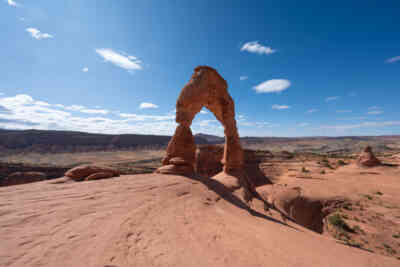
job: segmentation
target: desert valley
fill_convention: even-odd
[[[214,1],[161,1],[3,0],[0,4],[2,37],[0,77],[0,267],[325,267],[400,267],[400,151],[399,68],[400,64],[399,1]]]

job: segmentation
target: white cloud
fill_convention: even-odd
[[[21,5],[20,4],[12,0],[7,0],[8,5],[11,6],[17,7]]]
[[[139,108],[142,109],[147,109],[151,108],[154,109],[158,108],[158,105],[152,103],[144,102],[140,104]]]
[[[119,113],[118,115],[121,117],[128,119],[126,120],[135,121],[148,121],[146,120],[161,121],[173,120],[175,119],[175,115],[143,115],[127,113]]]
[[[264,54],[271,54],[276,52],[277,51],[269,47],[261,45],[258,41],[251,41],[253,42],[248,42],[244,44],[241,48],[241,51],[246,51],[252,53],[257,53],[261,55]]]
[[[329,102],[337,100],[341,97],[338,96],[332,96],[328,97],[324,100],[327,102]]]
[[[82,72],[88,72],[89,71],[88,67],[84,67],[82,70]]]
[[[377,106],[372,106],[367,108],[369,109],[367,110],[376,110],[381,108]]]
[[[338,120],[363,120],[367,119],[367,117],[363,117],[361,116],[359,117],[352,117],[342,118],[338,118]]]
[[[353,111],[351,110],[337,110],[336,113],[350,113]]]
[[[386,121],[384,122],[365,122],[357,124],[343,125],[334,125],[332,126],[330,125],[324,126],[319,127],[323,129],[327,129],[346,130],[359,128],[376,127],[374,128],[393,126],[400,126],[400,121]]]
[[[274,104],[273,106],[272,104],[272,109],[277,110],[281,110],[288,109],[291,107],[287,105],[280,105]]]
[[[29,32],[32,37],[38,40],[50,38],[53,38],[53,35],[47,33],[43,33],[39,30],[35,28],[27,28],[26,31]]]
[[[35,101],[35,104],[41,106],[52,106],[48,103],[43,101]]]
[[[137,70],[141,70],[142,68],[141,64],[142,62],[135,57],[134,56],[124,55],[116,52],[111,49],[104,48],[102,49],[96,49],[95,51],[102,57],[103,57],[106,62],[109,62],[121,68],[125,69],[129,71]]]
[[[386,60],[386,63],[393,63],[399,61],[400,61],[400,56],[397,56],[390,58]]]
[[[109,112],[108,110],[102,109],[91,109],[84,107],[86,106],[77,105],[65,106],[58,104],[54,105],[54,106],[63,108],[67,110],[72,111],[84,113],[89,114],[108,114]]]
[[[298,125],[299,127],[303,127],[310,126],[310,123],[299,123]]]
[[[385,111],[377,110],[373,110],[368,112],[367,113],[367,114],[372,115],[377,115],[385,113],[383,112]]]
[[[311,109],[305,112],[308,114],[311,114],[316,112],[320,110],[317,109]]]
[[[248,76],[240,76],[240,80],[242,81],[243,80],[247,80],[248,78]]]
[[[291,84],[289,80],[283,79],[274,79],[266,81],[265,81],[253,87],[254,90],[258,93],[279,93],[287,89]]]
[[[33,99],[30,95],[21,94],[13,97],[0,97],[0,128],[13,129],[28,129],[59,130],[86,131],[85,132],[116,134],[127,133],[154,134],[162,134],[169,135],[173,133],[177,124],[174,122],[175,116],[158,116],[142,115],[126,114],[128,116],[122,116],[118,119],[113,119],[105,117],[92,116],[92,110],[79,105],[66,106],[61,104],[52,104],[42,101]],[[66,109],[67,107],[73,111],[79,111],[74,115],[61,109]],[[89,114],[89,117],[83,117],[79,116],[80,112],[85,112]],[[96,109],[95,113],[103,114],[104,113]]]
[[[203,110],[200,111],[200,114],[208,114],[208,112],[207,111],[203,109]]]
[[[0,92],[0,96],[4,95],[5,94]]]

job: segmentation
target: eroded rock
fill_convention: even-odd
[[[210,110],[216,117],[219,122],[223,125],[225,134],[225,143],[223,156],[221,162],[223,166],[223,173],[217,176],[219,180],[225,181],[227,179],[221,179],[224,174],[230,177],[239,175],[238,179],[244,179],[245,176],[241,175],[243,163],[243,151],[240,142],[235,119],[235,109],[233,100],[229,94],[227,88],[227,83],[218,73],[215,69],[207,66],[197,66],[190,80],[181,91],[176,104],[176,121],[178,124],[174,135],[170,141],[167,148],[166,155],[161,163],[164,165],[155,172],[167,174],[178,174],[189,175],[194,172],[196,147],[190,127],[195,116],[204,107]],[[173,160],[180,157],[179,161]]]
[[[368,167],[372,167],[381,165],[382,164],[379,159],[377,159],[372,151],[372,148],[369,146],[367,146],[361,154],[357,161],[360,166]]]
[[[76,181],[80,181],[84,180],[93,174],[100,173],[108,173],[112,175],[111,177],[106,177],[108,178],[115,177],[120,175],[119,171],[109,167],[93,165],[82,165],[84,166],[79,166],[72,169],[66,172],[65,175],[66,176]]]

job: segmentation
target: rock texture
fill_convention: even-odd
[[[209,178],[223,171],[223,166],[222,162],[224,151],[224,147],[219,145],[200,145],[197,147],[196,154],[195,169],[197,174],[203,177]],[[245,149],[244,152],[244,161],[242,169],[247,175],[254,186],[259,186],[272,183],[265,175],[260,168],[260,165],[265,161],[269,159],[273,155],[269,152],[264,152],[264,151],[260,153],[256,151]]]
[[[119,171],[108,167],[103,166],[89,165],[82,165],[84,166],[79,166],[72,169],[66,172],[65,175],[66,176],[76,181],[91,180],[98,179],[115,177],[120,175]]]
[[[85,184],[74,183],[64,184],[54,184],[55,181],[47,181],[0,189],[1,214],[0,219],[0,266],[15,267],[27,266],[56,267],[149,267],[172,266],[202,267],[206,266],[219,267],[267,266],[278,267],[288,266],[303,267],[349,266],[354,267],[399,267],[399,260],[341,244],[334,239],[319,235],[289,221],[285,222],[280,218],[265,212],[262,206],[251,210],[231,194],[211,186],[213,179],[200,181],[180,176],[149,174],[142,174],[112,179],[107,179]],[[396,199],[400,199],[398,192],[398,177],[386,178],[383,182],[394,181],[388,188]],[[315,182],[322,190],[343,188],[343,181],[347,185],[346,179],[341,179],[330,187]],[[372,175],[372,179],[361,186],[353,183],[354,188],[364,188],[372,185],[372,181],[376,181],[376,175]]]
[[[372,167],[381,165],[382,163],[377,159],[372,151],[372,148],[369,146],[367,146],[361,154],[359,158],[358,159],[358,164],[365,167]]]
[[[35,172],[31,171],[33,172],[16,172],[12,173],[9,175],[4,179],[2,179],[1,184],[3,186],[17,185],[22,184],[36,182],[44,180],[47,178],[46,174],[41,172]]]
[[[193,136],[190,127],[195,116],[204,107],[210,110],[224,127],[225,139],[224,154],[221,162],[223,165],[223,173],[236,176],[242,171],[243,161],[243,151],[241,147],[236,124],[234,102],[227,90],[227,83],[218,73],[215,69],[207,66],[197,66],[190,80],[183,88],[178,98],[176,106],[176,121],[178,124],[174,135],[170,141],[167,148],[166,155],[162,162],[163,166],[155,172],[167,174],[178,174],[189,175],[194,173],[196,148]],[[171,159],[178,158],[182,159],[178,164]],[[221,178],[221,174],[217,177]]]

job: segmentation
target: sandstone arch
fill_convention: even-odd
[[[222,173],[213,177],[218,180],[233,190],[239,188],[241,183],[239,180],[244,176],[242,169],[243,163],[243,151],[241,146],[236,124],[234,102],[227,90],[227,83],[218,73],[215,69],[207,66],[197,66],[190,80],[181,91],[176,104],[176,121],[178,124],[174,135],[170,141],[167,148],[166,155],[162,162],[163,166],[156,171],[157,173],[172,174],[178,174],[189,175],[194,173],[195,155],[196,146],[194,140],[190,127],[195,116],[204,107],[210,110],[224,127],[225,139],[224,155],[222,161],[224,167]]]

